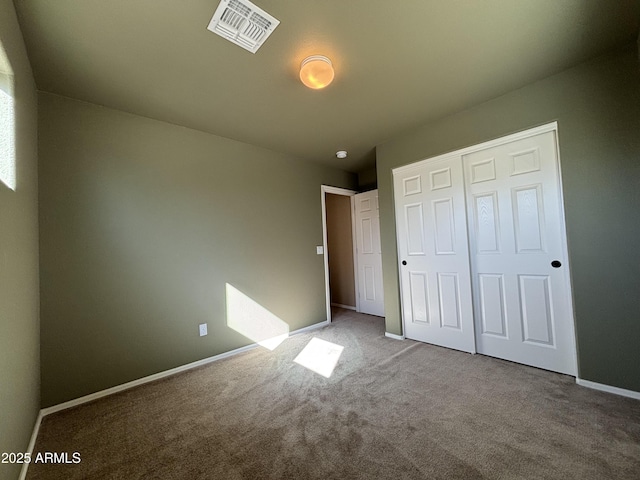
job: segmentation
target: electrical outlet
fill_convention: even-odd
[[[207,324],[205,323],[199,325],[199,335],[202,336],[206,336],[208,332],[207,331]]]

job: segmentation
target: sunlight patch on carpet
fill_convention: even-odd
[[[344,348],[345,347],[314,337],[298,355],[293,361],[304,367],[327,378],[330,378]]]
[[[239,290],[227,283],[226,288],[227,320],[227,325],[234,330],[258,344],[272,351],[280,345],[289,335],[289,326],[274,314]]]

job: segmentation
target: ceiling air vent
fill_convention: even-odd
[[[246,0],[222,0],[215,12],[207,28],[211,31],[242,47],[254,54],[280,23],[279,21],[252,3]]]

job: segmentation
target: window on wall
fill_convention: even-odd
[[[10,65],[4,50],[0,43],[0,181],[12,190],[16,189],[15,135],[15,120],[13,87],[13,73]]]

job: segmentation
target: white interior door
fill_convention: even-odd
[[[357,308],[359,312],[380,316],[384,316],[384,302],[379,217],[378,190],[371,191],[354,195],[354,201],[356,232],[356,253],[358,292]]]
[[[555,130],[530,137],[463,155],[466,183],[474,294],[477,352],[566,374],[576,375],[575,351],[566,255]]]
[[[463,174],[460,156],[455,156],[394,172],[394,185],[401,288],[401,298],[405,337],[468,352],[475,352],[473,316],[468,243],[466,224]]]

